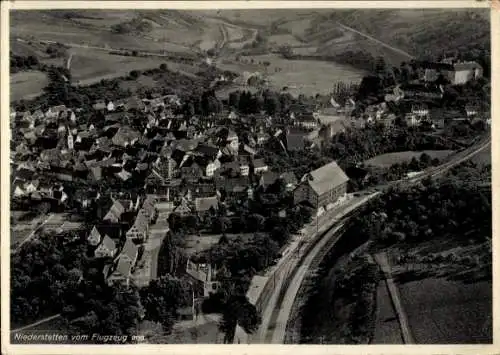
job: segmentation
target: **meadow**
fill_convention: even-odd
[[[288,60],[274,54],[247,57],[243,57],[246,61],[263,62],[269,61],[270,65],[267,69],[270,85],[276,89],[280,90],[286,86],[292,95],[297,95],[302,94],[306,95],[327,94],[331,92],[333,88],[333,83],[338,81],[355,82],[360,81],[365,73],[352,67],[331,62],[316,60]],[[278,72],[274,72],[276,68],[280,68]]]
[[[44,72],[38,71],[26,71],[10,74],[10,101],[16,101],[22,99],[27,99],[35,97],[42,93],[43,88],[48,84],[48,80],[47,76]]]
[[[396,163],[401,163],[405,162],[409,163],[413,158],[419,159],[422,154],[424,153],[428,155],[432,158],[443,159],[455,152],[451,150],[426,150],[424,151],[410,151],[390,153],[379,155],[365,161],[364,164],[367,166],[382,168],[387,168]]]

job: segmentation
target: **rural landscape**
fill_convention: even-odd
[[[491,37],[489,9],[383,9],[125,10],[10,10],[10,343],[15,344],[493,344],[491,148]]]

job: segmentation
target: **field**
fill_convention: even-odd
[[[371,344],[402,344],[403,342],[397,317],[393,307],[392,303],[385,281],[381,280],[379,283],[377,289],[377,311],[376,315],[374,335]]]
[[[427,150],[418,152],[414,151],[410,151],[390,153],[380,155],[367,160],[363,163],[367,166],[383,168],[387,168],[396,163],[409,162],[413,158],[419,159],[422,154],[425,153],[429,155],[432,158],[443,159],[455,152],[451,150]]]
[[[426,344],[435,344],[450,343],[454,344],[467,343],[490,343],[492,338],[492,282],[481,282],[468,285],[458,281],[451,281],[441,278],[429,278],[422,280],[410,282],[399,286],[404,306],[409,318],[410,326],[417,343]]]
[[[10,101],[16,101],[20,99],[28,99],[38,95],[42,92],[43,88],[48,85],[48,79],[45,73],[38,71],[23,71],[10,75]]]
[[[74,81],[81,85],[88,85],[101,80],[127,75],[133,70],[142,70],[156,68],[163,63],[169,63],[158,57],[150,57],[150,58],[126,56],[112,55],[104,51],[78,48],[72,48],[73,57],[71,61],[71,72]]]
[[[243,57],[247,60],[253,59],[256,62],[261,62],[268,61],[271,63],[268,69],[268,75],[270,83],[273,87],[279,90],[287,86],[292,95],[297,95],[301,93],[305,95],[314,95],[318,93],[327,94],[331,92],[334,82],[339,81],[356,82],[360,81],[364,73],[361,71],[348,66],[326,61],[296,60],[290,60],[284,59],[277,55],[271,54],[247,57]],[[275,68],[279,68],[282,70],[275,73]]]
[[[10,239],[11,247],[16,244],[21,242],[41,223],[42,223],[45,217],[40,215],[35,215],[27,211],[11,211],[11,218]]]
[[[184,250],[187,255],[193,255],[202,251],[207,250],[213,245],[217,244],[222,235],[220,234],[201,234],[200,236],[196,235],[187,235],[185,238]],[[248,234],[226,234],[226,236],[229,240],[238,238],[239,237],[244,239],[251,238],[254,234],[250,233]]]
[[[402,304],[407,314],[410,327],[416,342],[422,344],[492,343],[492,306],[491,253],[488,242],[472,244],[465,242],[453,241],[449,239],[438,238],[432,241],[412,246],[405,246],[391,251],[392,259],[391,263],[396,283],[400,291]],[[417,255],[414,261],[397,261],[400,255]],[[437,255],[442,258],[436,260]],[[423,257],[432,258],[427,260]]]
[[[492,161],[492,154],[491,149],[487,150],[484,150],[477,154],[473,157],[472,161],[477,164],[487,164],[491,165]]]

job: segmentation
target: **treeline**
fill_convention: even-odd
[[[140,33],[138,34],[151,32],[153,28],[152,24],[148,21],[140,18],[134,18],[132,20],[116,24],[111,26],[111,32],[119,34]]]
[[[391,190],[374,205],[375,210],[384,212],[384,214],[370,213],[363,214],[356,218],[355,222],[359,227],[358,232],[381,244],[386,245],[404,241],[409,242],[421,242],[434,239],[436,235],[461,240],[468,240],[472,239],[482,242],[491,236],[492,214],[491,190],[479,189],[476,184],[477,180],[472,184],[456,175],[457,169],[444,179],[436,181],[428,179],[423,182],[423,187],[414,187],[407,190]],[[487,168],[480,168],[471,163],[466,164],[479,172]]]
[[[39,69],[39,61],[37,57],[32,55],[28,56],[24,56],[14,55],[11,51],[10,56],[10,73],[16,73],[20,71],[32,70]]]

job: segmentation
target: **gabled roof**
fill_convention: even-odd
[[[127,239],[121,251],[120,255],[124,255],[128,257],[132,260],[133,260],[137,257],[138,249],[137,247],[132,240],[128,239]]]
[[[272,171],[268,171],[263,174],[260,181],[262,185],[266,187],[267,186],[271,185],[279,178],[279,174],[276,173]]]
[[[104,220],[118,219],[118,221],[121,217],[121,215],[125,212],[125,208],[123,205],[119,200],[115,200],[113,204],[104,218]]]
[[[306,181],[313,190],[319,195],[321,195],[342,184],[347,182],[349,179],[342,169],[338,165],[335,161],[329,163],[305,175],[302,179],[302,181]]]
[[[97,238],[97,240],[101,241],[101,235],[98,230],[96,226],[94,226],[88,236],[87,239],[93,238]]]
[[[265,162],[264,159],[255,159],[253,162],[254,169],[255,168],[260,168],[268,166]]]
[[[116,245],[114,241],[107,235],[105,235],[100,246],[102,245],[102,247],[107,249],[110,250],[114,250],[116,247]]]
[[[196,211],[199,212],[203,212],[207,211],[212,207],[217,210],[218,204],[218,200],[216,196],[212,197],[200,198],[196,198],[194,202]]]
[[[293,172],[285,172],[280,175],[280,178],[283,179],[286,184],[295,184],[299,181],[298,180]]]
[[[139,132],[128,126],[123,126],[118,129],[118,130],[112,139],[112,143],[116,145],[124,145],[135,139],[138,139],[142,136]]]
[[[129,277],[132,266],[132,264],[129,260],[120,257],[117,264],[116,268],[113,273],[112,276],[116,276],[120,275],[124,277]]]

